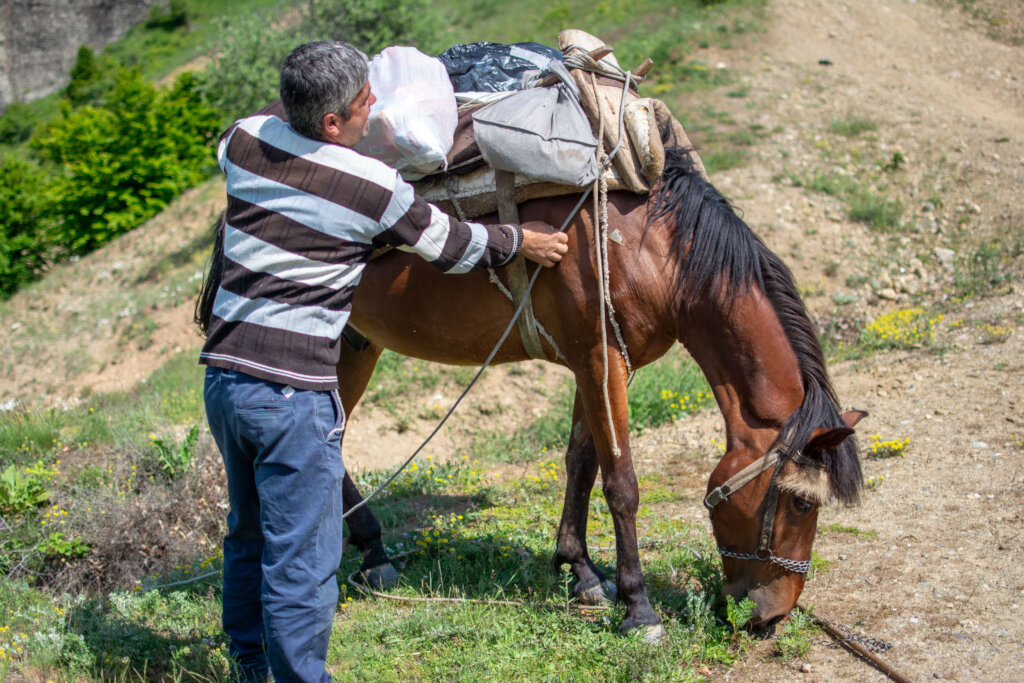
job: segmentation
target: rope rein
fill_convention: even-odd
[[[631,365],[621,331],[615,318],[611,300],[608,244],[607,184],[604,173],[618,152],[622,142],[624,111],[630,81],[630,73],[626,72],[618,114],[618,136],[614,148],[604,157],[603,148],[604,117],[599,115],[598,148],[599,173],[595,183],[597,190],[595,197],[595,252],[599,290],[599,313],[603,367],[602,384],[602,391],[608,426],[612,454],[616,458],[621,456],[614,424],[609,391],[609,366],[607,332],[607,319],[611,318],[621,352],[626,364],[628,375],[632,375]],[[596,93],[596,76],[591,72],[591,81]]]
[[[342,519],[349,517],[354,511],[365,505],[391,484],[407,467],[441,429],[493,360],[497,353],[508,337],[518,318],[529,299],[529,295],[542,269],[538,268],[530,279],[523,298],[495,346],[477,372],[434,429],[403,463],[400,467],[393,472],[384,483],[359,503],[352,507],[343,514]],[[566,218],[558,230],[564,232],[570,221],[574,218],[592,190],[589,189],[582,195],[574,208]]]

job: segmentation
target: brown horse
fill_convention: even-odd
[[[804,584],[820,505],[834,499],[849,503],[857,500],[862,478],[852,428],[864,413],[839,413],[820,347],[788,269],[739,218],[727,201],[698,173],[689,152],[675,148],[669,152],[664,173],[651,196],[612,192],[608,198],[608,222],[623,238],[609,248],[611,298],[633,367],[641,367],[662,356],[675,342],[682,342],[706,374],[725,421],[727,451],[709,478],[707,505],[723,561],[726,593],[740,599],[747,595],[757,603],[751,626],[761,629],[781,619],[795,604]],[[589,558],[585,539],[589,499],[599,466],[616,534],[617,596],[628,610],[620,631],[642,628],[651,640],[664,632],[647,596],[638,552],[636,522],[639,494],[629,447],[626,364],[610,327],[602,342],[598,272],[593,250],[595,227],[592,212],[584,210],[569,223],[570,252],[556,268],[542,270],[533,290],[533,311],[564,355],[563,361],[547,345],[548,358],[572,370],[577,386],[566,464],[567,484],[553,565],[569,564],[576,578],[576,598],[589,603],[616,592]],[[349,415],[360,399],[383,348],[435,362],[478,365],[485,360],[514,312],[511,304],[483,273],[446,277],[415,256],[394,251],[368,264],[357,289],[350,324],[371,342],[360,351],[344,344],[338,368],[341,398]],[[348,517],[352,543],[364,552],[363,569],[390,568],[380,540],[380,527],[366,505]],[[520,218],[560,225],[570,213],[575,196],[533,200],[519,206]],[[529,359],[516,331],[495,355],[496,364]],[[350,479],[345,480],[345,501],[348,508],[363,500]],[[607,353],[607,402],[604,391]]]

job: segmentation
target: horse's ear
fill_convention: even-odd
[[[806,453],[822,450],[828,450],[836,448],[847,438],[854,434],[855,430],[849,427],[838,427],[834,428],[820,428],[815,431],[803,450]]]
[[[841,417],[844,423],[851,429],[855,427],[861,420],[869,415],[866,411],[858,410],[852,410],[843,413]]]

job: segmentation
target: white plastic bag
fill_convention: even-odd
[[[400,171],[405,177],[413,179],[429,173],[446,164],[446,157],[452,146],[457,122],[457,104],[446,69],[438,59],[430,57],[411,47],[388,47],[371,60],[369,68],[370,87],[377,100],[371,108],[368,135],[354,148],[361,153],[377,159]]]

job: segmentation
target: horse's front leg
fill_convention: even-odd
[[[368,505],[363,505],[351,513],[345,520],[349,530],[349,543],[355,546],[363,555],[360,572],[367,585],[376,588],[392,587],[398,584],[399,576],[391,563],[382,543],[382,528]],[[341,342],[340,360],[336,368],[339,382],[339,393],[346,416],[350,416],[364,393],[382,350],[380,346],[372,344],[361,350],[353,349],[344,338]],[[346,513],[364,500],[346,469],[343,481],[343,503]]]
[[[593,438],[579,392],[577,392],[573,408],[571,431],[566,454],[566,490],[553,565],[556,571],[568,563],[576,579],[573,591],[576,599],[583,604],[594,605],[614,601],[616,596],[615,587],[594,564],[589,556],[586,543],[586,528],[591,494],[598,467],[598,461]]]
[[[643,628],[645,639],[652,642],[660,640],[666,634],[658,616],[650,604],[640,563],[637,539],[636,518],[639,505],[639,492],[630,452],[628,426],[627,377],[623,361],[617,350],[609,349],[608,360],[607,400],[605,396],[603,372],[604,358],[599,347],[589,354],[589,364],[576,372],[579,393],[582,398],[602,473],[604,494],[613,520],[616,535],[618,597],[627,607],[626,617],[620,627],[621,633]]]

